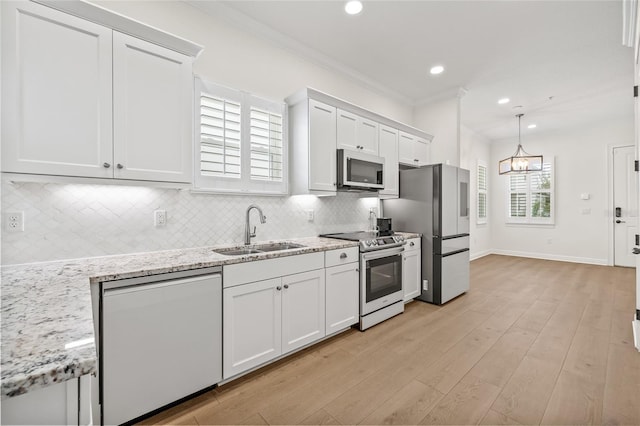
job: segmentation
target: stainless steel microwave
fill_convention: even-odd
[[[359,152],[341,149],[337,149],[337,177],[339,190],[364,191],[376,191],[384,189],[384,168],[385,162],[384,158]]]

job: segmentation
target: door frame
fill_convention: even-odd
[[[614,149],[618,148],[631,147],[635,149],[635,145],[632,143],[627,144],[621,143],[613,143],[607,145],[607,203],[607,208],[606,208],[608,224],[608,245],[607,266],[615,266],[615,239],[614,216],[615,216],[613,202],[614,204]],[[638,223],[639,228],[640,230],[640,223]]]

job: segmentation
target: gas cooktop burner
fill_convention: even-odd
[[[358,231],[360,232],[324,234],[319,236],[322,237],[347,240],[352,241],[360,241],[359,247],[361,252],[385,249],[386,248],[396,247],[404,245],[406,242],[404,237],[399,235],[379,236],[376,231]]]

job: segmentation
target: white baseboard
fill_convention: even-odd
[[[484,257],[488,255],[493,254],[493,251],[489,249],[490,250],[485,250],[471,255],[470,258],[471,261]]]
[[[595,265],[608,266],[608,259],[600,259],[579,257],[538,253],[524,252],[494,249],[490,251],[493,254],[521,257],[540,259],[547,260],[560,261],[576,263],[593,264]]]
[[[632,321],[632,325],[634,337],[634,343],[637,350],[640,351],[640,320],[635,319],[637,320]]]

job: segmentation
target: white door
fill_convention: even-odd
[[[336,191],[336,175],[337,169],[336,146],[336,108],[314,100],[310,99],[309,104],[309,190]]]
[[[191,183],[192,143],[192,110],[193,82],[191,58],[148,42],[114,31],[113,39],[114,51],[113,73],[114,85],[114,159],[115,167],[114,174],[115,178]]]
[[[420,285],[421,281],[421,260],[420,239],[412,239],[407,242],[406,250],[403,254],[403,265],[402,265],[404,300],[406,302],[411,300],[420,295],[421,291]]]
[[[227,379],[249,369],[264,363],[280,355],[281,351],[281,278],[266,280],[223,289],[223,378]]]
[[[337,109],[337,117],[336,121],[337,135],[337,149],[345,149],[355,151],[359,150],[360,145],[359,144],[357,135],[358,127],[358,116],[350,112],[339,109]]]
[[[398,130],[382,125],[379,126],[379,155],[385,159],[384,174],[384,190],[379,191],[379,195],[385,198],[391,198],[399,196],[399,171],[398,148]]]
[[[358,262],[351,263],[332,267],[326,269],[326,335],[332,334],[359,322],[359,279]]]
[[[2,171],[11,172],[92,177],[112,177],[112,30],[32,2],[2,2],[2,97]]]
[[[614,264],[618,266],[635,267],[636,259],[632,252],[635,246],[635,235],[637,231],[637,219],[638,205],[636,172],[634,171],[635,147],[629,146],[627,147],[617,147],[613,149],[614,216]]]
[[[357,130],[357,140],[360,151],[368,154],[377,156],[378,154],[379,137],[378,130],[378,123],[374,121],[358,117]]]
[[[308,344],[325,336],[325,272],[323,268],[314,271],[282,277],[282,350],[283,354]]]
[[[430,163],[430,142],[424,139],[416,138],[414,149],[414,156],[417,160],[418,166],[422,166],[426,165]]]
[[[415,166],[417,166],[420,159],[416,158],[415,151],[416,138],[414,136],[404,132],[400,131],[399,134],[399,163]]]

